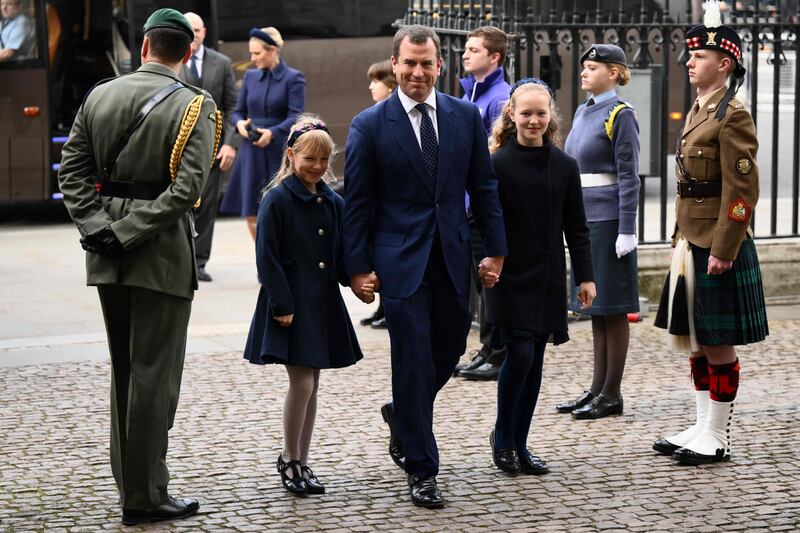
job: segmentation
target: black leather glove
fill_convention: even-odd
[[[110,226],[105,226],[86,235],[79,240],[84,250],[109,258],[115,258],[120,257],[123,253],[125,249],[114,233]]]

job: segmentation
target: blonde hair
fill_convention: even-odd
[[[524,83],[516,88],[508,101],[504,105],[501,113],[493,124],[489,144],[490,153],[494,153],[515,138],[517,132],[516,125],[511,118],[510,113],[514,108],[516,98],[522,93],[534,92],[547,95],[550,103],[550,120],[542,138],[553,144],[560,145],[561,141],[558,131],[560,119],[552,95],[547,87],[538,83]]]
[[[625,65],[617,63],[605,63],[609,69],[616,69],[618,74],[616,82],[619,86],[623,86],[628,84],[631,78],[631,73],[629,68]]]
[[[331,136],[327,131],[320,129],[311,129],[296,137],[295,141],[291,148],[295,154],[300,152],[318,154],[324,154],[329,157],[328,168],[323,178],[326,183],[335,183],[337,179],[332,170],[333,159],[337,152],[337,148]],[[294,173],[294,166],[288,155],[289,145],[284,147],[281,166],[267,186],[266,190],[275,187]],[[294,131],[315,125],[325,125],[318,115],[306,113],[299,115],[290,129],[289,136]]]
[[[263,28],[260,28],[260,30],[270,36],[276,44],[276,49],[281,50],[282,49],[284,42],[280,33],[276,28],[272,27],[267,27]],[[260,44],[265,48],[273,46],[263,40],[256,37],[251,37],[249,42],[256,42]]]

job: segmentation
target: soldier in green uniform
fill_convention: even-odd
[[[104,316],[112,364],[111,405],[111,465],[120,496],[123,524],[139,524],[194,515],[200,505],[196,500],[171,498],[167,490],[169,475],[165,459],[179,395],[191,302],[197,283],[191,209],[195,205],[214,158],[221,128],[220,116],[209,94],[178,81],[179,66],[188,60],[194,34],[190,22],[173,9],[159,9],[145,21],[141,68],[132,74],[99,83],[87,96],[73,124],[68,142],[64,145],[59,183],[67,209],[78,228],[86,254],[87,284],[97,286]]]

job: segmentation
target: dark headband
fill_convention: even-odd
[[[550,94],[551,98],[555,99],[555,93],[547,83],[540,79],[532,77],[528,78],[525,78],[518,81],[512,86],[510,92],[509,99],[520,86],[528,84],[534,84],[544,86]]]
[[[313,123],[308,123],[292,131],[289,136],[287,142],[287,147],[292,147],[298,138],[303,134],[310,131],[315,130],[322,130],[329,134],[329,130],[326,125],[322,122],[311,122]]]
[[[250,38],[256,38],[261,40],[272,46],[278,47],[279,46],[276,42],[270,35],[263,31],[257,28],[252,28],[249,33]]]

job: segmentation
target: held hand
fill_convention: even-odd
[[[247,128],[251,122],[249,118],[245,120],[241,120],[237,121],[236,126],[237,130],[241,137],[245,139],[249,139],[249,135],[247,129]]]
[[[504,262],[504,256],[496,256],[494,257],[486,257],[479,263],[478,272],[480,278],[483,286],[487,288],[493,287],[500,279],[500,274],[503,268]]]
[[[351,276],[351,282],[350,284],[352,292],[362,301],[366,303],[372,303],[375,297],[374,294],[380,287],[380,282],[374,271],[367,274],[358,274]]]
[[[719,275],[731,269],[733,264],[733,261],[721,259],[711,255],[710,254],[708,262],[707,274],[712,275]]]
[[[219,160],[219,168],[224,172],[228,170],[231,167],[236,156],[236,149],[229,145],[223,144],[220,148],[216,158]]]
[[[596,296],[596,286],[594,282],[588,281],[590,282],[582,282],[579,286],[577,295],[577,299],[582,310],[586,310],[591,307]]]
[[[253,144],[256,146],[263,148],[269,145],[272,139],[272,134],[271,130],[264,128],[256,128],[256,131],[262,134],[258,141],[255,141]]]
[[[112,259],[121,257],[124,252],[124,248],[109,225],[89,233],[79,240],[84,250]]]
[[[638,245],[638,241],[635,234],[619,234],[616,241],[615,248],[618,259],[628,254],[636,249]]]
[[[290,315],[275,316],[274,319],[278,322],[280,326],[285,327],[290,327],[293,321],[294,314],[288,314]]]

